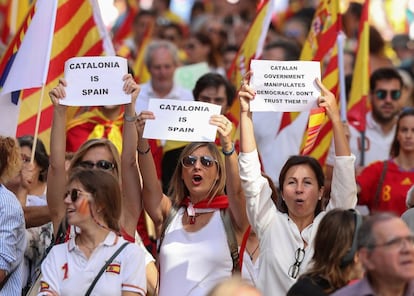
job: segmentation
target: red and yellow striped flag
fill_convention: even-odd
[[[234,59],[231,67],[227,75],[228,78],[234,86],[238,87],[243,77],[250,69],[250,63],[252,59],[256,59],[260,57],[262,53],[265,40],[272,18],[274,3],[275,0],[267,0],[262,2],[261,6],[259,6],[256,16],[251,25]],[[238,100],[234,100],[229,112],[238,120],[240,116],[239,112],[239,104]]]
[[[369,78],[370,74],[369,67],[369,12],[369,0],[366,0],[363,6],[359,29],[358,46],[357,48],[356,59],[350,92],[350,98],[347,107],[347,118],[349,123],[361,132],[365,130],[366,122],[366,114],[368,110],[367,104],[368,102],[367,98],[369,93]]]
[[[339,4],[338,0],[321,0],[316,10],[311,24],[311,28],[302,49],[300,60],[309,61],[311,60],[316,61],[322,61],[331,52],[335,45],[336,39],[341,27],[341,21],[339,9]],[[297,112],[284,112],[282,116],[281,123],[278,133],[280,133],[284,128],[292,123],[299,115]]]
[[[308,127],[307,131],[306,140],[302,154],[305,155],[309,154],[311,151],[317,138],[325,118],[325,109],[323,108],[315,108],[311,110],[309,117]]]
[[[138,13],[139,9],[138,5],[136,0],[128,0],[127,3],[127,9],[125,17],[122,22],[116,30],[113,35],[112,40],[115,45],[117,44],[121,44],[123,40],[127,39],[131,36],[132,32],[133,21],[136,14]]]
[[[25,20],[31,6],[35,1],[29,0],[0,0],[0,14],[2,14],[3,22],[4,20],[3,26],[4,25],[3,29],[1,33],[1,41],[7,45],[11,36],[12,38]]]
[[[109,35],[107,34],[103,23],[96,12],[99,8],[96,1],[80,0],[59,0],[53,37],[49,68],[46,82],[45,93],[48,93],[52,88],[58,84],[58,79],[63,76],[64,70],[64,64],[66,60],[72,57],[83,56],[96,56],[106,54],[111,55],[115,55]],[[17,132],[17,136],[34,133],[38,103],[40,99],[41,89],[37,88],[35,89],[28,89],[23,91]],[[50,130],[53,108],[50,99],[43,99],[41,118],[39,129],[39,138],[49,147]]]
[[[341,29],[341,19],[338,0],[324,0],[319,3],[312,23],[310,32],[302,50],[301,56],[301,60],[306,60],[321,61],[328,60],[328,64],[322,72],[322,82],[327,88],[337,96],[339,80],[339,75],[337,57],[337,44],[336,46],[337,37]],[[314,130],[306,132],[302,144],[302,154],[305,153],[317,159],[323,165],[326,159],[332,138],[332,127],[330,122],[326,117],[319,125],[319,131],[314,131],[318,127],[313,127]],[[312,141],[307,139],[307,134],[316,134],[317,136]],[[313,120],[311,111],[309,122]],[[312,146],[309,145],[313,142]]]
[[[133,69],[135,77],[134,77],[137,82],[140,83],[144,83],[150,80],[151,75],[150,74],[146,66],[144,58],[145,56],[146,49],[148,45],[152,40],[155,23],[151,23],[151,24],[147,29],[139,47],[136,58],[133,65]]]

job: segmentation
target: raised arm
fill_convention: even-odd
[[[158,235],[159,235],[164,221],[170,210],[172,205],[170,200],[167,196],[163,194],[161,184],[158,179],[155,165],[148,140],[142,137],[146,119],[147,120],[151,120],[155,118],[153,113],[149,111],[144,111],[139,114],[137,122],[138,142],[137,147],[140,171],[142,176],[143,186],[142,193],[144,210],[145,209],[154,223]]]
[[[331,197],[326,209],[328,210],[339,207],[346,208],[351,208],[355,207],[357,200],[357,190],[355,178],[355,172],[354,165],[355,157],[350,157],[351,154],[345,129],[341,121],[337,103],[334,95],[318,80],[315,80],[322,91],[322,95],[318,98],[319,107],[324,107],[327,115],[330,119],[332,123],[336,156],[333,171],[331,190]]]
[[[248,81],[246,77],[243,80],[243,84],[239,92],[240,108],[240,151],[246,153],[251,152],[257,148],[254,135],[254,131],[252,118],[252,114],[250,110],[250,101],[255,97],[255,91],[248,85]]]
[[[226,193],[228,197],[230,210],[235,223],[235,229],[238,234],[243,234],[249,225],[246,212],[246,203],[244,193],[241,186],[241,182],[239,172],[237,152],[235,150],[234,144],[231,138],[233,126],[231,122],[223,115],[213,115],[210,120],[210,123],[217,126],[225,161],[226,183]]]
[[[47,181],[47,200],[51,218],[55,238],[61,222],[65,215],[65,207],[63,201],[63,197],[65,192],[66,184],[65,156],[66,146],[66,106],[60,105],[59,100],[63,99],[66,95],[65,91],[66,81],[62,78],[61,78],[57,87],[53,88],[49,93],[51,99],[54,106],[50,140],[50,153],[48,174]]]
[[[135,109],[136,100],[140,90],[139,86],[134,80],[131,74],[128,74],[123,77],[124,82],[124,86],[123,90],[128,94],[131,94],[131,103],[125,105],[123,131],[123,142],[121,160],[122,192],[123,192],[122,213],[120,222],[123,229],[126,233],[132,237],[135,237],[135,232],[139,217],[142,211],[141,182],[137,161],[136,152],[137,134],[135,124],[136,120]]]
[[[347,156],[351,155],[350,149],[344,126],[341,120],[339,111],[335,96],[317,79],[316,81],[322,92],[322,94],[319,100],[319,106],[325,108],[327,116],[329,117],[332,123],[335,151],[336,156]]]

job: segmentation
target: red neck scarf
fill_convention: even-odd
[[[184,199],[181,204],[183,206],[187,207],[191,204],[193,208],[204,209],[208,208],[219,209],[223,209],[228,208],[229,204],[227,195],[222,195],[214,197],[211,201],[209,199],[205,199],[193,205],[189,197],[184,198]]]
[[[195,204],[192,204],[191,200],[187,197],[182,201],[181,205],[186,207],[187,213],[190,219],[190,224],[194,224],[195,222],[196,214],[198,213],[202,213],[211,212],[215,209],[223,209],[228,208],[229,204],[227,195],[222,195],[214,197],[210,202],[209,199],[205,199]],[[199,209],[198,211],[196,210]]]

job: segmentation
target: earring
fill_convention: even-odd
[[[319,196],[318,200],[321,200],[322,198],[322,196]]]

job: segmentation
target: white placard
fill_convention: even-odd
[[[125,58],[113,56],[96,56],[94,57],[77,57],[69,59],[65,62],[65,70],[64,75],[67,82],[66,93],[65,99],[59,101],[61,104],[71,106],[94,106],[117,105],[125,104],[131,102],[131,96],[125,93],[123,90],[124,81],[122,79],[127,72],[127,61]]]
[[[154,112],[155,120],[146,120],[143,136],[145,138],[168,140],[185,141],[191,142],[195,141],[212,142],[216,139],[217,126],[209,124],[210,117],[214,114],[219,115],[221,110],[221,106],[213,104],[195,101],[188,101],[164,99],[157,99],[151,98],[149,102],[148,110]]]
[[[282,61],[260,60],[251,60],[251,69],[253,74],[250,80],[250,84],[256,92],[255,98],[250,105],[251,111],[295,112],[309,110],[316,106],[316,100],[320,94],[320,90],[315,81],[316,78],[320,79],[321,75],[320,70],[320,63],[315,61]]]

